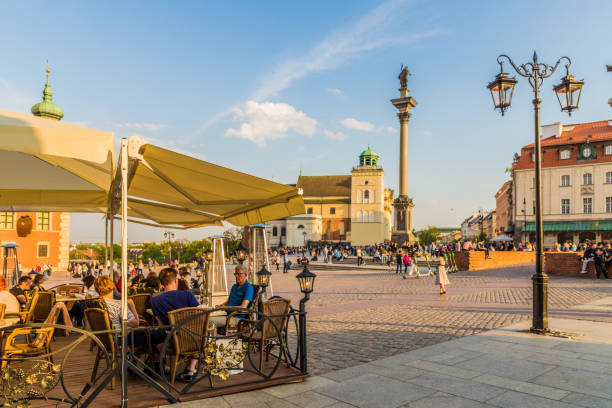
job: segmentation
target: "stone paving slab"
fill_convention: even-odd
[[[607,323],[557,319],[549,319],[550,328],[578,335],[573,339],[534,335],[526,331],[531,322],[526,321],[507,327],[400,354],[395,356],[310,378],[303,383],[282,385],[262,390],[199,401],[176,405],[174,407],[276,407],[310,407],[315,408],[370,407],[393,408],[397,407],[420,408],[434,407],[485,408],[495,407],[508,408],[540,407],[544,408],[601,407],[612,408],[612,374],[597,372],[603,370],[603,363],[582,358],[595,356],[597,351],[604,355],[612,350],[612,326]],[[594,363],[590,371],[566,366],[575,361]],[[518,352],[513,362],[509,354],[500,344]],[[548,357],[548,364],[533,360],[534,356]],[[519,366],[524,366],[524,374],[520,374]]]

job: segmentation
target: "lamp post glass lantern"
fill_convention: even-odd
[[[554,65],[545,64],[540,62],[535,51],[532,60],[517,66],[511,58],[504,54],[498,56],[497,61],[502,69],[494,81],[489,83],[487,87],[491,90],[495,109],[499,108],[503,116],[505,110],[509,109],[516,79],[508,77],[503,71],[504,59],[513,67],[517,74],[528,79],[534,93],[534,98],[532,102],[534,107],[534,128],[536,197],[535,218],[536,240],[536,274],[532,276],[533,288],[533,318],[531,331],[537,333],[548,333],[547,299],[548,277],[544,270],[542,202],[541,159],[540,116],[540,107],[541,101],[539,93],[543,80],[553,75],[561,62],[565,60],[566,75],[562,80],[562,84],[552,87],[557,95],[562,111],[567,111],[571,116],[571,111],[578,108],[582,85],[585,81],[577,81],[569,73],[571,61],[568,57],[564,56],[558,59]]]
[[[569,74],[569,65],[566,65],[566,75],[560,84],[553,87],[553,89],[558,99],[562,111],[567,111],[570,116],[572,111],[578,108],[582,87],[585,81],[581,80],[575,80],[574,76]]]
[[[303,269],[296,277],[298,280],[300,287],[300,291],[305,294],[309,294],[313,291],[315,278],[316,278],[316,274],[312,273],[308,268],[306,264],[305,264]]]
[[[272,274],[264,265],[256,274],[257,276],[259,285],[261,286],[264,291],[265,291],[266,286],[267,287],[269,283],[269,279]]]
[[[503,117],[505,111],[510,107],[514,89],[515,86],[518,81],[513,77],[509,77],[508,74],[503,72],[503,62],[500,63],[501,71],[496,77],[494,81],[490,82],[487,86],[491,93],[495,109],[500,109],[502,115]]]

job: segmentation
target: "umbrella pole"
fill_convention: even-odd
[[[108,267],[108,237],[109,219],[108,214],[105,218],[105,231],[104,260],[104,272],[105,274],[109,274]]]
[[[113,214],[111,214],[110,221],[110,247],[109,251],[110,255],[110,268],[109,275],[112,279],[114,272],[114,218]]]
[[[121,253],[121,310],[122,314],[121,335],[121,370],[122,374],[121,379],[122,408],[126,408],[128,404],[127,386],[128,388],[127,367],[127,293],[128,288],[127,279],[127,193],[128,157],[127,146],[128,140],[123,138],[121,142],[121,197],[121,238],[122,242]]]

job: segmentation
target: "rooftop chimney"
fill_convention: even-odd
[[[547,125],[543,125],[541,128],[541,138],[544,139],[554,136],[556,138],[560,138],[561,134],[563,130],[563,126],[561,122],[557,122],[552,124]]]

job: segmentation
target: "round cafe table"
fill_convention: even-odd
[[[12,318],[13,317],[9,318],[0,319],[0,328],[4,328],[9,327],[13,325],[17,324],[20,322],[20,318],[16,317]]]

